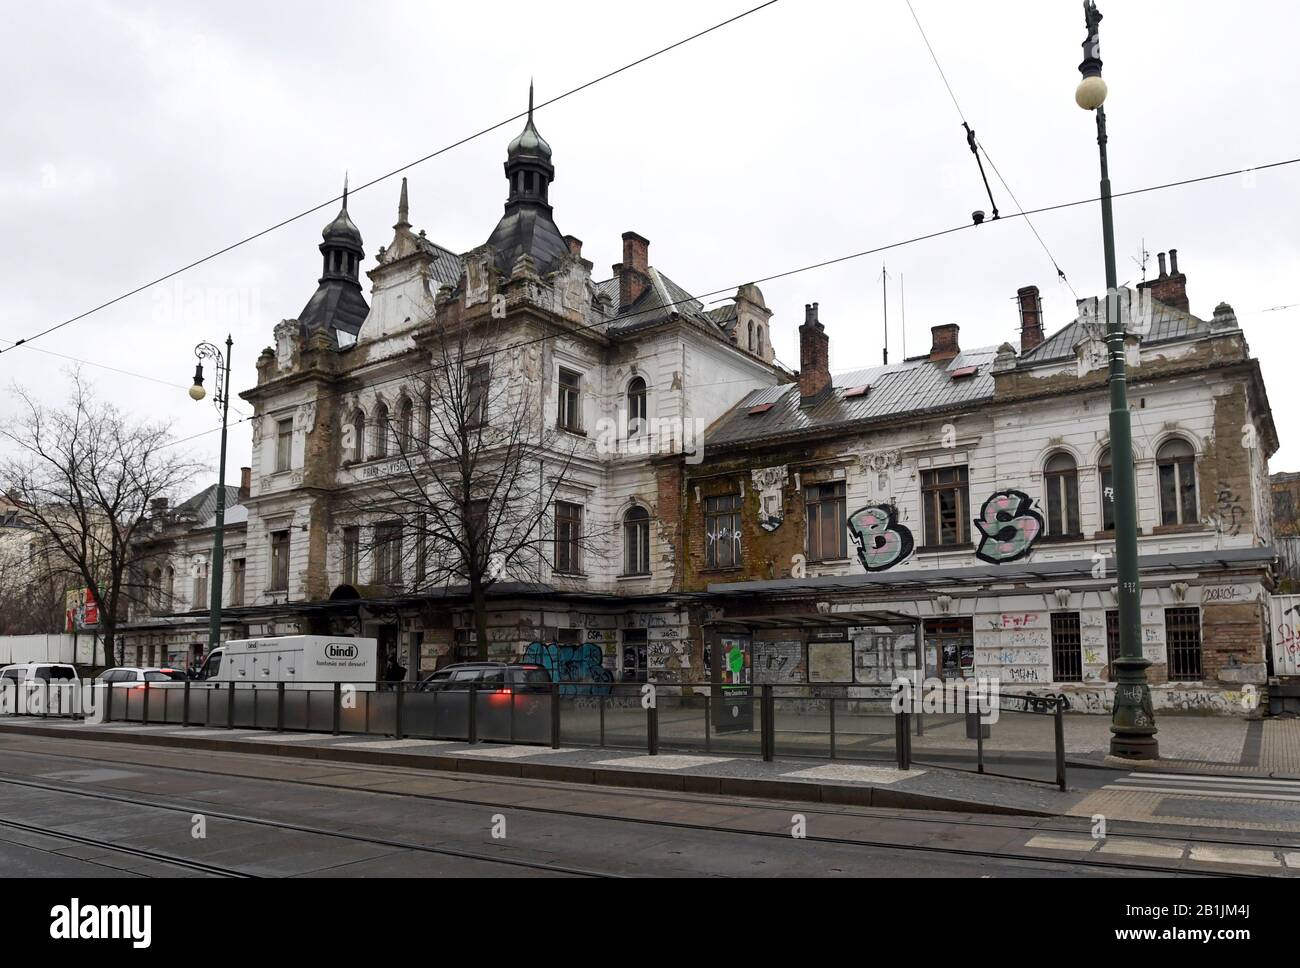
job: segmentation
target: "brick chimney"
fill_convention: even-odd
[[[241,474],[240,478],[239,493],[240,500],[244,501],[250,498],[251,494],[251,467],[240,467]]]
[[[1038,286],[1030,285],[1019,289],[1017,293],[1021,323],[1021,353],[1027,353],[1041,344],[1045,339],[1042,324],[1042,314],[1041,301]]]
[[[818,303],[814,302],[805,306],[805,322],[799,327],[800,345],[800,365],[799,378],[801,407],[819,402],[831,389],[831,379],[829,368],[829,339],[818,317]]]
[[[623,261],[615,266],[615,271],[619,279],[619,310],[623,311],[632,305],[649,288],[650,282],[648,274],[648,252],[649,240],[633,232],[629,231],[622,234],[623,246]]]
[[[1170,249],[1168,271],[1166,267],[1166,253],[1158,253],[1159,275],[1156,279],[1146,281],[1139,284],[1139,289],[1149,289],[1153,297],[1166,305],[1185,312],[1190,312],[1190,306],[1186,292],[1186,276],[1178,270],[1177,249]]]
[[[959,355],[960,351],[958,336],[960,327],[956,324],[944,324],[931,327],[932,337],[932,346],[929,356],[930,362],[938,362],[950,360]]]

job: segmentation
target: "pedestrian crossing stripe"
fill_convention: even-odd
[[[1184,774],[1163,774],[1145,772],[1129,774],[1102,788],[1111,791],[1145,792],[1223,799],[1263,799],[1287,802],[1300,802],[1300,781],[1249,777],[1203,776]]]

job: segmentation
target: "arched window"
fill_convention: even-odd
[[[163,583],[163,573],[161,568],[155,568],[150,578],[150,605],[155,610],[160,610],[162,605]]]
[[[171,608],[173,605],[175,586],[175,569],[169,565],[166,570],[165,579],[165,600],[166,607]]]
[[[752,352],[755,348],[755,328],[753,320],[748,321],[748,349]]]
[[[762,325],[759,325],[756,329],[755,351],[759,354],[763,353],[764,331]]]
[[[645,380],[639,377],[634,377],[627,386],[627,432],[629,437],[636,437],[647,430],[647,388]]]
[[[1046,496],[1048,535],[1053,536],[1077,535],[1081,533],[1079,511],[1077,466],[1070,454],[1058,452],[1049,457],[1044,466],[1044,481]]]
[[[626,512],[623,519],[624,529],[625,554],[624,575],[650,575],[649,535],[650,527],[649,513],[644,507],[636,506]]]
[[[413,449],[414,437],[414,409],[411,400],[407,397],[403,397],[399,410],[399,422],[398,447],[401,452],[406,452]]]
[[[1112,532],[1115,528],[1115,512],[1114,489],[1111,452],[1107,447],[1099,457],[1098,464],[1102,526],[1102,530]]]
[[[1182,525],[1198,523],[1197,499],[1194,450],[1189,442],[1181,438],[1174,438],[1164,443],[1157,452],[1157,462],[1161,519],[1161,525]]]
[[[359,463],[365,460],[365,439],[366,421],[364,412],[358,409],[352,419],[352,461]]]
[[[375,410],[375,436],[374,457],[379,458],[386,457],[388,452],[389,422],[389,411],[387,405],[381,403]]]

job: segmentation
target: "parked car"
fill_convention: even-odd
[[[11,682],[21,682],[27,680],[55,681],[60,680],[75,680],[79,677],[76,669],[72,664],[48,662],[29,662],[7,665],[0,669],[0,687],[9,686]]]
[[[419,683],[417,689],[423,691],[466,690],[472,685],[481,690],[508,693],[542,693],[550,691],[552,679],[545,666],[534,664],[513,664],[502,662],[466,662],[447,666],[437,671]]]
[[[146,681],[151,687],[162,686],[169,686],[182,683],[188,678],[184,671],[169,667],[117,667],[107,670],[98,677],[96,682],[110,684],[117,688],[144,688]]]

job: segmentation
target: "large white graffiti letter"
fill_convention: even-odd
[[[897,509],[891,504],[876,504],[862,508],[849,517],[848,524],[857,549],[859,560],[867,572],[887,569],[904,560],[912,553],[914,542],[910,529],[898,522]]]
[[[1025,493],[1011,489],[994,492],[982,506],[979,518],[974,522],[981,534],[981,540],[976,552],[976,558],[995,564],[1017,560],[1027,555],[1044,529],[1043,517],[1032,508],[1032,499]]]

